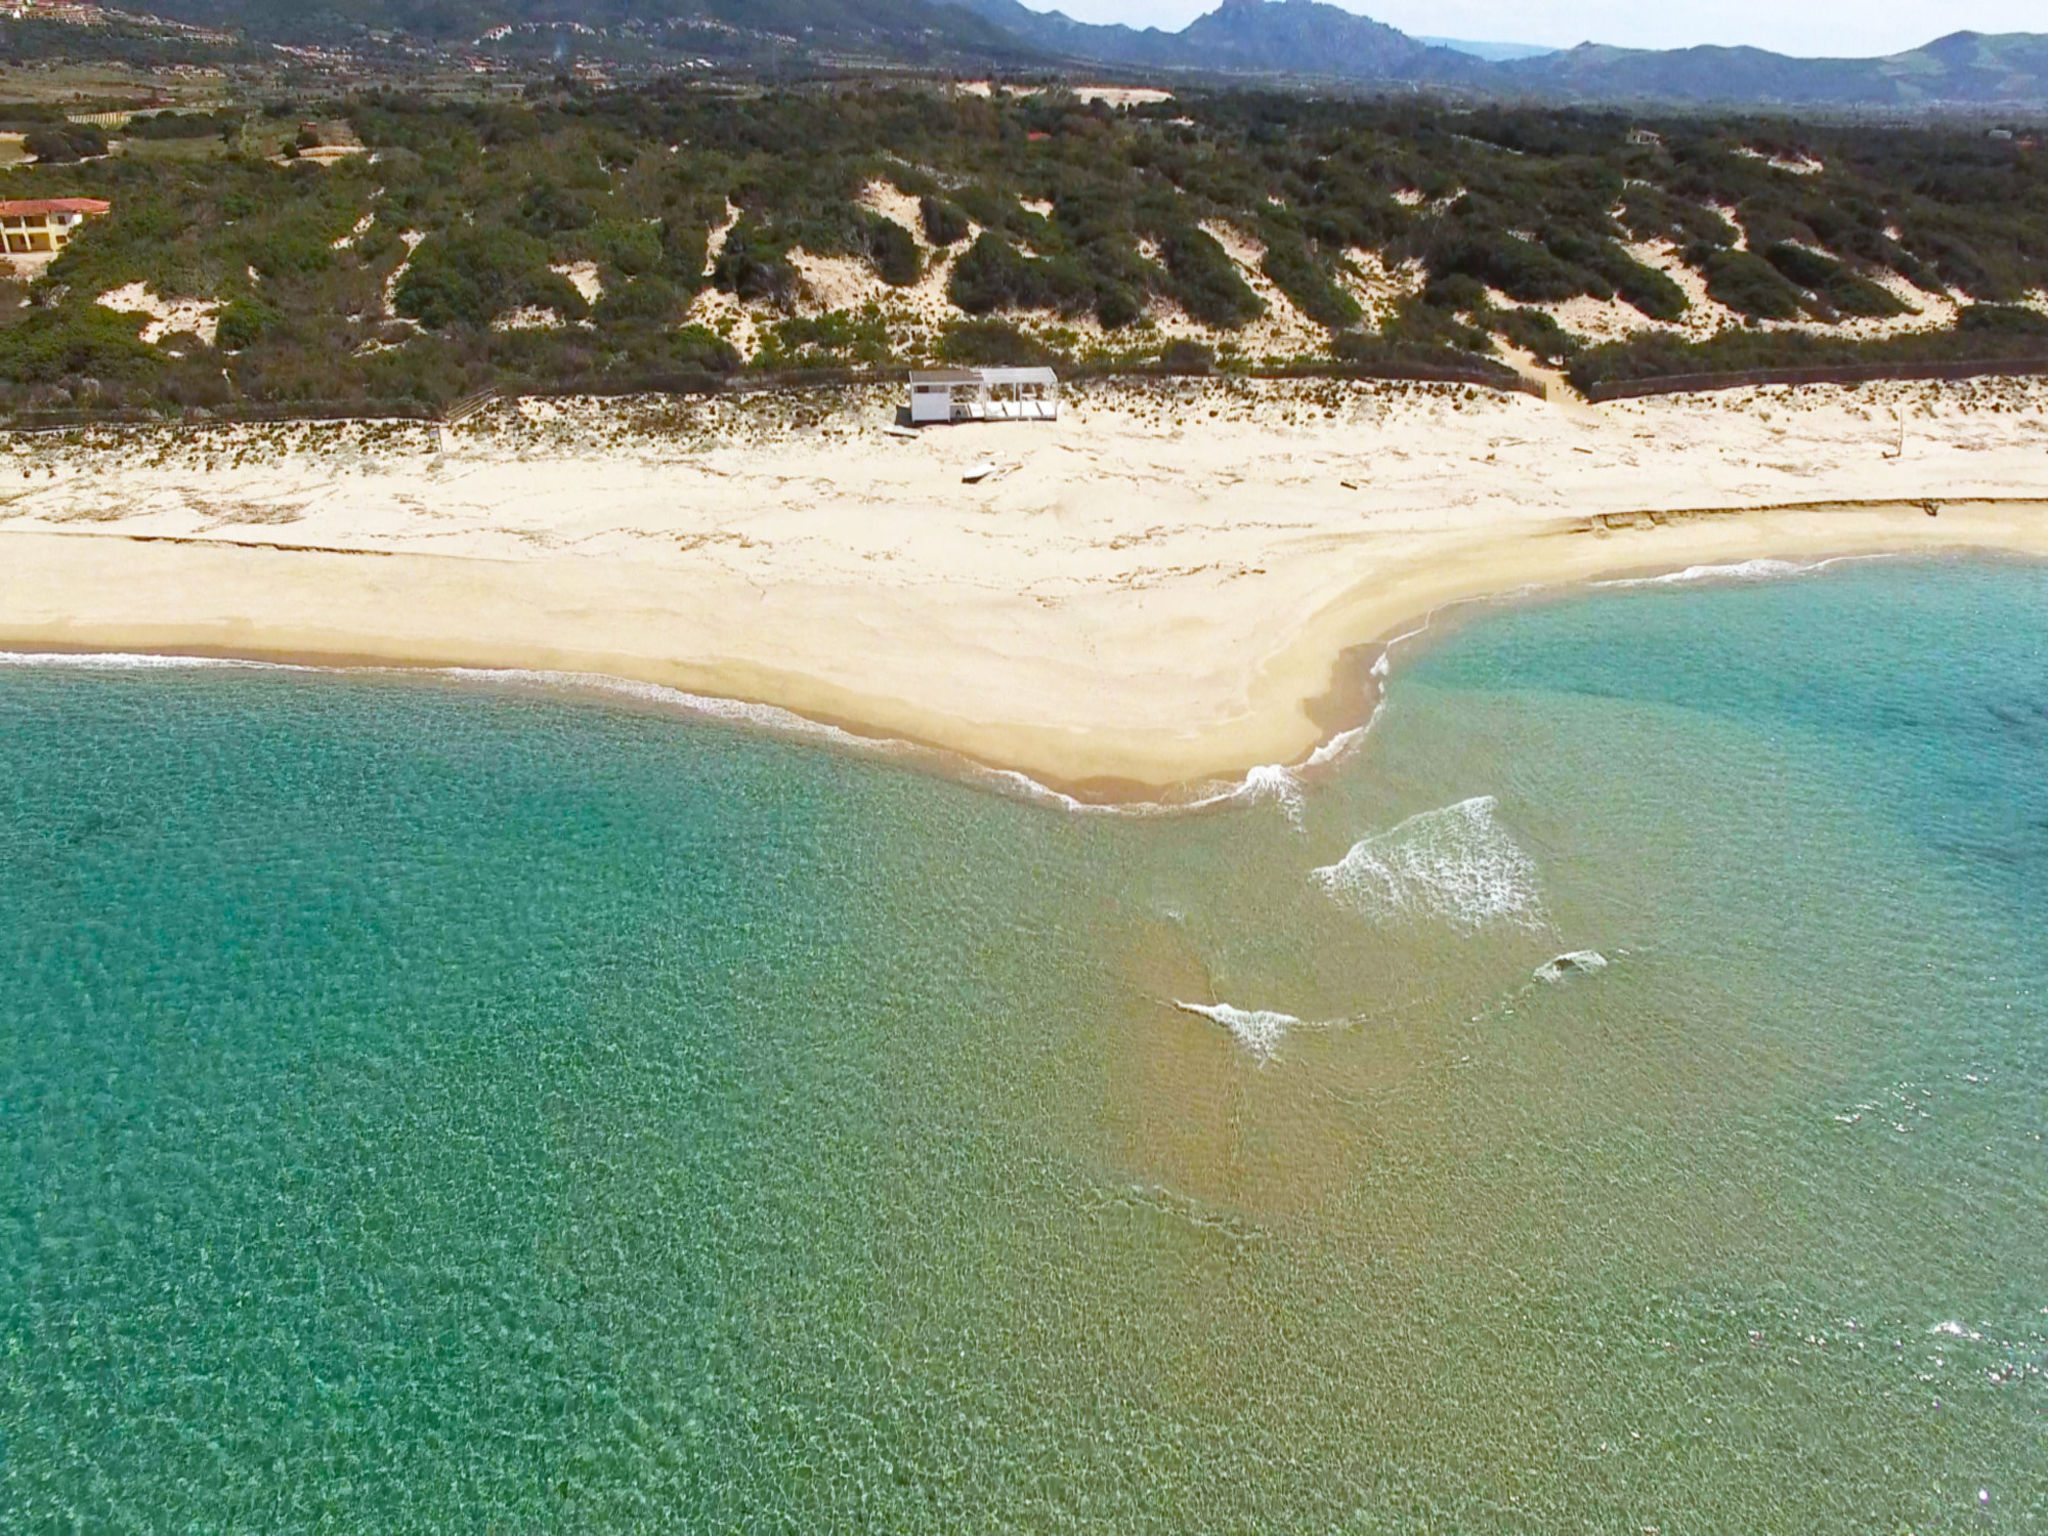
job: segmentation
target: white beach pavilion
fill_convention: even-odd
[[[923,370],[911,372],[910,419],[913,425],[962,421],[1055,420],[1058,414],[1059,382],[1054,370],[1048,367],[990,367]]]

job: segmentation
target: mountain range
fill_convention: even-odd
[[[1014,0],[947,0],[950,4],[1057,58],[1133,68],[1467,88],[1485,93],[1585,101],[1654,100],[1680,103],[1910,110],[1937,107],[2041,106],[2048,103],[2048,35],[1955,33],[1912,51],[1876,58],[1798,59],[1756,48],[1698,47],[1674,50],[1634,50],[1590,44],[1521,58],[1490,60],[1448,46],[1435,46],[1322,0],[1227,0],[1178,32],[1078,23],[1057,12],[1037,12]]]
[[[1591,44],[1523,57],[1482,57],[1467,48],[1436,45],[1322,0],[1227,0],[1178,31],[1086,23],[1010,0],[313,0],[161,0],[152,8],[177,20],[244,29],[257,38],[338,37],[378,30],[450,42],[503,26],[563,30],[577,51],[602,51],[606,36],[725,62],[857,67],[875,62],[954,70],[1106,70],[1126,74],[1437,89],[1496,98],[1909,112],[1936,109],[2048,109],[2048,35],[1955,33],[1911,51],[1878,58],[1794,58],[1754,48],[1627,49]]]

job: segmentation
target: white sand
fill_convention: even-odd
[[[217,300],[164,298],[154,294],[144,282],[136,281],[100,294],[96,302],[101,306],[119,313],[138,313],[149,317],[138,333],[139,339],[146,344],[158,344],[171,334],[188,332],[209,347],[215,342],[221,305]]]
[[[960,427],[894,437],[892,391],[710,402],[531,402],[491,409],[453,429],[355,424],[153,429],[0,440],[0,644],[295,655],[599,672],[765,703],[955,750],[1057,782],[1177,783],[1304,757],[1328,731],[1309,716],[1344,650],[1402,630],[1444,602],[1537,584],[1760,558],[1962,546],[2048,553],[2048,381],[1739,392],[1573,408],[1455,389],[1321,383],[1104,386],[1075,391],[1059,424]],[[960,470],[986,458],[1021,466],[998,481],[968,488]]]

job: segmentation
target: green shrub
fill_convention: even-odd
[[[1764,259],[1792,283],[1818,296],[1830,309],[1857,316],[1884,317],[1905,313],[1908,307],[1886,289],[1848,270],[1842,263],[1826,255],[1790,243],[1780,242],[1768,246],[1763,253]]]
[[[108,151],[105,133],[95,126],[66,123],[28,131],[22,144],[26,153],[45,165],[74,163],[82,159],[104,156]]]
[[[968,238],[972,228],[968,216],[958,206],[947,200],[931,195],[924,195],[919,202],[920,219],[926,238],[934,245],[941,248],[950,247]]]
[[[218,314],[215,346],[222,351],[240,351],[256,345],[276,326],[281,318],[273,308],[254,299],[240,298],[227,303]]]
[[[1591,273],[1564,262],[1544,246],[1502,229],[1461,227],[1445,235],[1426,256],[1431,278],[1466,275],[1523,303],[1545,303],[1565,300],[1601,287]]]
[[[1432,278],[1424,285],[1421,296],[1426,303],[1449,312],[1483,312],[1490,305],[1490,291],[1480,279],[1460,271]]]
[[[1973,334],[2019,335],[2048,338],[2048,315],[2024,306],[1979,303],[1965,306],[1958,315],[1957,330],[1962,333]]]
[[[1598,270],[1613,286],[1618,296],[1648,318],[1670,323],[1682,318],[1691,305],[1685,290],[1665,273],[1635,260],[1617,246],[1611,246],[1602,256]]]
[[[1329,272],[1314,258],[1304,237],[1292,229],[1270,228],[1261,271],[1311,319],[1333,331],[1356,324],[1363,316],[1357,301],[1336,284]]]
[[[1562,328],[1552,316],[1540,309],[1514,308],[1498,312],[1495,318],[1496,328],[1509,339],[1544,362],[1560,363],[1580,348],[1581,343]]]
[[[971,315],[985,315],[1001,310],[1028,309],[1055,309],[1070,313],[1086,306],[1095,298],[1083,279],[1067,264],[1025,256],[1010,243],[992,232],[984,232],[955,263],[947,286],[952,303]]]
[[[786,259],[785,248],[758,225],[744,219],[730,230],[713,268],[714,285],[744,300],[767,301],[788,309],[798,293],[799,277]]]
[[[664,263],[662,232],[659,227],[642,222],[615,218],[598,219],[585,227],[571,244],[572,252],[629,277],[637,277],[657,271]],[[698,270],[702,261],[701,253],[698,258]]]
[[[1198,227],[1188,226],[1173,230],[1160,241],[1161,257],[1170,278],[1169,294],[1194,320],[1219,329],[1236,329],[1264,314],[1265,304],[1245,282],[1235,262],[1212,236]]]
[[[1801,293],[1764,259],[1745,251],[1710,249],[1699,253],[1709,295],[1729,308],[1752,319],[1797,319],[1806,308]]]
[[[21,321],[0,329],[0,378],[21,383],[44,383],[79,377],[127,381],[146,378],[159,370],[162,360],[153,348],[139,341],[140,316],[112,312],[96,304],[75,302],[54,308],[35,308]]]
[[[583,229],[595,220],[594,210],[581,198],[549,181],[542,181],[530,186],[521,199],[518,212],[518,223],[525,231],[544,239],[557,234]]]
[[[869,260],[880,277],[891,286],[904,287],[914,284],[922,273],[922,259],[914,236],[900,225],[882,216],[869,214],[864,221],[863,228]]]
[[[601,296],[592,316],[600,328],[643,327],[662,329],[674,324],[683,307],[683,297],[672,284],[659,275],[648,275],[609,287]]]
[[[961,366],[1032,366],[1054,360],[1050,349],[1006,322],[993,320],[950,322],[942,332],[937,350],[941,360]]]
[[[571,284],[548,269],[546,248],[531,234],[503,227],[471,227],[428,238],[416,251],[393,296],[396,311],[436,330],[455,324],[483,326],[501,314],[526,306],[546,307],[570,319],[583,317],[588,307]]]
[[[887,327],[879,311],[871,304],[855,315],[840,310],[816,317],[800,317],[778,322],[769,332],[769,342],[756,360],[764,366],[811,362],[878,364],[890,360],[890,345]]]

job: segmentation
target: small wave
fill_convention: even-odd
[[[1302,781],[1294,770],[1284,765],[1272,764],[1253,767],[1247,772],[1243,781],[1230,798],[1248,805],[1256,805],[1269,801],[1279,805],[1290,824],[1298,829],[1304,825],[1305,803]]]
[[[991,767],[947,751],[894,737],[864,735],[772,705],[694,693],[666,685],[594,673],[512,668],[371,666],[341,667],[247,659],[165,654],[94,652],[0,652],[0,666],[98,671],[223,669],[452,680],[467,685],[573,692],[622,698],[688,718],[761,731],[778,737],[822,743],[858,755],[929,764],[986,790],[1073,813],[1149,817],[1234,805],[1278,804],[1292,826],[1303,826],[1306,791],[1298,768],[1277,764],[1253,767],[1240,779],[1194,785],[1183,798],[1143,801],[1099,802],[1080,799],[1017,770]],[[1370,728],[1371,721],[1316,748],[1301,767],[1320,769],[1356,745]]]
[[[1227,1028],[1246,1050],[1262,1061],[1270,1059],[1289,1030],[1307,1027],[1301,1019],[1276,1011],[1240,1009],[1227,1004],[1204,1005],[1175,1000],[1173,1006],[1182,1011],[1205,1017]]]
[[[303,672],[321,670],[299,664],[232,658],[142,653],[90,652],[21,652],[0,650],[0,666],[89,671],[173,670],[237,670]]]
[[[1332,900],[1372,917],[1413,914],[1442,919],[1469,930],[1500,919],[1530,925],[1541,922],[1542,910],[1534,864],[1495,817],[1497,802],[1492,796],[1482,796],[1408,818],[1393,828],[1358,840],[1339,863],[1314,869],[1310,876]]]
[[[1589,973],[1605,969],[1611,962],[1597,950],[1580,950],[1563,953],[1536,968],[1533,974],[1535,980],[1553,983],[1562,981],[1572,975]]]
[[[1820,562],[1805,563],[1769,558],[1759,558],[1735,563],[1693,565],[1680,570],[1646,577],[1612,579],[1593,583],[1597,586],[1625,587],[1669,585],[1711,580],[1751,581],[1775,579],[1808,573],[1820,568]]]
[[[1833,556],[1807,561],[1762,557],[1739,562],[1695,565],[1653,576],[1599,580],[1590,584],[1595,587],[1622,587],[1665,586],[1705,581],[1764,581],[1813,574],[1840,564],[1896,558],[1887,553]]]

